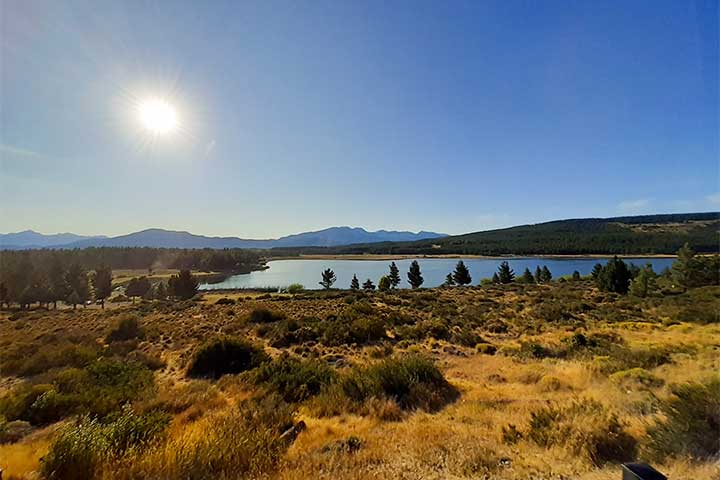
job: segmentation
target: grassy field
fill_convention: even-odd
[[[252,293],[210,294],[189,302],[140,302],[110,310],[0,311],[0,415],[0,465],[6,478],[183,478],[384,478],[619,479],[619,461],[646,459],[670,478],[718,479],[716,460],[720,401],[720,287],[706,287],[642,298],[599,292],[588,280],[542,285],[510,285],[361,294],[340,291],[281,294]]]

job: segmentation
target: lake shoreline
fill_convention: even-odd
[[[533,255],[503,255],[493,256],[470,254],[446,254],[432,255],[410,254],[302,254],[297,256],[285,256],[271,257],[266,259],[267,263],[280,260],[349,260],[370,261],[393,260],[422,259],[496,259],[500,260],[507,259],[544,258],[551,259],[606,259],[615,256],[619,258],[645,258],[649,259],[664,258],[675,258],[678,256],[671,254],[620,254],[616,255],[610,254],[583,254],[567,255],[555,254]]]

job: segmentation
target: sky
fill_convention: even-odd
[[[186,230],[198,234],[266,238],[342,225],[371,229],[426,230],[455,234],[556,219],[720,210],[720,137],[718,86],[718,1],[402,1],[220,1],[0,0],[0,233],[23,230],[118,235],[150,227]],[[177,110],[178,128],[163,135],[153,135],[141,125],[137,109],[151,98],[162,98]]]

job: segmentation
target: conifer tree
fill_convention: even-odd
[[[75,305],[79,303],[85,304],[90,299],[90,285],[89,285],[87,272],[83,269],[81,265],[77,263],[71,264],[66,273],[66,281],[69,287],[69,290],[77,295],[77,301]]]
[[[642,268],[632,281],[630,287],[630,293],[635,296],[642,297],[652,296],[658,289],[656,280],[657,276],[649,262]]]
[[[500,279],[496,271],[493,275],[491,280],[493,284],[498,284],[500,283]]]
[[[354,274],[350,285],[351,290],[359,290],[360,286],[359,281],[357,278],[356,274]]]
[[[527,284],[535,283],[535,279],[529,268],[526,268],[523,273],[522,280],[525,283],[529,283]]]
[[[573,270],[572,279],[573,281],[577,281],[581,280],[581,276],[579,272],[580,271],[575,270],[574,272]]]
[[[678,285],[686,289],[697,285],[696,279],[699,268],[698,262],[695,257],[695,253],[687,242],[677,251],[677,259],[673,263],[671,268],[673,281]]]
[[[514,280],[515,276],[513,271],[510,267],[507,261],[503,261],[498,268],[497,276],[498,275],[499,282],[505,284],[510,283]]]
[[[70,293],[70,287],[66,279],[66,273],[62,263],[59,258],[55,257],[50,266],[48,273],[48,278],[50,289],[50,296],[56,310],[57,308],[57,302],[66,299]]]
[[[407,275],[408,277],[408,281],[413,289],[419,288],[423,284],[424,280],[422,276],[419,264],[415,259],[411,264]]]
[[[78,303],[81,303],[81,299],[79,294],[75,291],[73,290],[66,299],[65,302],[73,306],[73,310],[75,310]]]
[[[371,279],[368,278],[363,284],[362,286],[364,290],[370,291],[375,290],[375,286]]]
[[[328,268],[321,273],[322,279],[319,283],[324,289],[329,290],[335,282],[337,278],[335,274],[332,269]]]
[[[168,285],[171,295],[179,298],[185,300],[192,298],[197,294],[199,288],[199,284],[195,276],[187,269],[182,269],[178,275],[171,277]]]
[[[468,269],[462,260],[457,262],[455,269],[453,273],[453,279],[455,283],[461,286],[467,285],[472,282],[472,278],[470,273]]]
[[[539,284],[542,283],[543,283],[543,279],[542,270],[540,266],[539,265],[536,267],[535,274],[535,282]]]
[[[389,273],[388,278],[390,282],[391,288],[397,288],[401,280],[399,270],[395,262],[392,262],[389,267]]]
[[[454,286],[455,285],[455,281],[452,273],[448,273],[443,284],[443,286],[448,287]]]
[[[625,294],[628,292],[631,276],[628,268],[624,261],[615,256],[605,265],[601,273],[596,280],[598,287],[602,290],[621,294]]]
[[[389,277],[387,276],[382,276],[379,281],[378,286],[378,290],[385,292],[391,289],[391,281]]]
[[[550,271],[546,265],[544,265],[542,269],[542,279],[543,283],[547,283],[551,281],[552,279],[552,275]]]
[[[100,300],[103,310],[105,301],[112,293],[112,270],[107,266],[102,266],[97,268],[96,268],[92,278],[93,287],[96,299]]]

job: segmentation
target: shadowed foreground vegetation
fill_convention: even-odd
[[[427,290],[345,291],[334,290],[277,294],[209,294],[186,301],[142,300],[108,309],[17,309],[0,311],[0,464],[7,478],[196,478],[507,478],[619,479],[619,461],[647,459],[671,478],[712,478],[718,453],[720,397],[720,288],[691,257],[699,277],[652,277],[651,288],[629,288],[639,282],[612,261],[597,271],[597,277],[530,283],[515,282]]]

